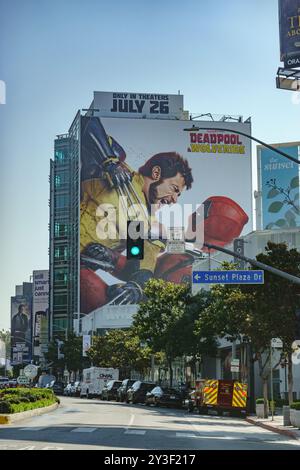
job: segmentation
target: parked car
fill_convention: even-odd
[[[151,391],[147,392],[145,401],[146,405],[152,404],[158,406],[170,406],[181,407],[183,406],[184,398],[182,391],[173,388],[156,386]]]
[[[134,384],[136,380],[132,379],[124,379],[122,382],[121,386],[118,388],[117,392],[117,396],[116,400],[120,402],[122,402],[126,401],[127,393],[128,389]]]
[[[74,382],[71,382],[67,384],[63,391],[63,395],[68,396],[72,396],[72,391],[74,386]]]
[[[12,388],[16,388],[18,385],[17,379],[10,379],[9,382],[9,387]]]
[[[64,391],[64,383],[62,382],[55,381],[51,387],[55,395],[63,395]]]
[[[72,388],[72,396],[80,396],[81,386],[79,381],[75,381],[77,382],[74,382],[74,384]]]
[[[136,381],[128,390],[127,393],[126,402],[128,403],[132,402],[133,403],[143,403],[145,402],[146,394],[147,392],[152,390],[156,385],[155,383],[151,382]]]
[[[9,378],[7,377],[2,377],[4,376],[0,377],[0,389],[3,389],[9,387]]]
[[[101,399],[104,400],[116,400],[117,396],[117,391],[120,386],[121,386],[122,382],[118,380],[111,380],[105,385],[101,393]]]

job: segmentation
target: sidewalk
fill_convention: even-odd
[[[255,415],[246,417],[246,421],[252,424],[260,426],[273,432],[275,432],[300,441],[300,430],[292,426],[283,426],[283,415],[275,415],[273,422],[271,416],[267,419],[258,419]]]

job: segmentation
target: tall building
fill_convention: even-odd
[[[50,338],[66,337],[73,328],[73,316],[78,310],[78,270],[79,202],[78,192],[79,188],[79,151],[78,146],[79,132],[77,128],[79,116],[76,116],[68,134],[58,135],[54,143],[54,159],[50,161],[50,249],[49,258],[50,262],[49,295],[50,323]]]

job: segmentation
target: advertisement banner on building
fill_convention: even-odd
[[[30,362],[31,358],[31,305],[25,297],[23,298],[11,298],[11,338],[12,360],[12,364],[21,364],[25,362]]]
[[[300,66],[300,0],[279,0],[279,19],[280,41],[280,59],[284,64],[285,68],[292,68]]]
[[[300,226],[299,193],[299,165],[291,161],[271,150],[263,147],[258,147],[258,166],[259,190],[261,193],[261,229],[278,229],[295,228]],[[299,158],[300,143],[292,143],[286,144],[273,145],[294,158]]]
[[[82,355],[83,357],[87,357],[87,353],[91,346],[91,335],[83,335],[82,338]]]
[[[156,119],[181,119],[183,112],[183,95],[157,94],[150,93],[108,92],[94,92],[93,108],[100,110],[101,116],[104,117],[120,117]]]
[[[6,345],[4,341],[0,339],[0,367],[2,367],[6,365]]]
[[[33,272],[33,328],[34,348],[33,352],[34,356],[42,356],[42,351],[41,347],[43,342],[47,341],[48,337],[48,313],[49,291],[49,274],[48,270],[38,270]]]
[[[105,305],[122,305],[138,303],[141,299],[143,285],[151,276],[178,283],[190,281],[193,261],[204,251],[202,233],[205,242],[225,246],[241,235],[252,231],[251,160],[251,149],[250,140],[236,132],[251,134],[251,125],[247,123],[226,122],[103,118],[83,116],[81,120],[81,196],[80,245],[81,267],[81,312],[86,314]],[[145,228],[144,260],[126,260],[126,232],[128,219],[142,220]],[[185,240],[190,252],[172,254],[167,252],[167,235],[172,227],[184,227]],[[202,213],[202,225],[197,225],[198,215]]]

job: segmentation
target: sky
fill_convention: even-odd
[[[29,280],[33,269],[48,269],[49,221],[49,161],[53,154],[53,142],[56,135],[67,131],[78,109],[89,107],[94,90],[165,93],[176,94],[179,90],[184,96],[184,107],[194,114],[209,113],[251,116],[253,136],[269,143],[295,141],[300,140],[299,114],[300,110],[300,98],[298,93],[276,89],[275,78],[279,65],[278,0],[216,0],[209,2],[202,0],[117,0],[110,2],[99,0],[0,0],[0,79],[6,83],[6,103],[0,105],[0,329],[10,327],[10,296],[14,295],[15,285]]]

